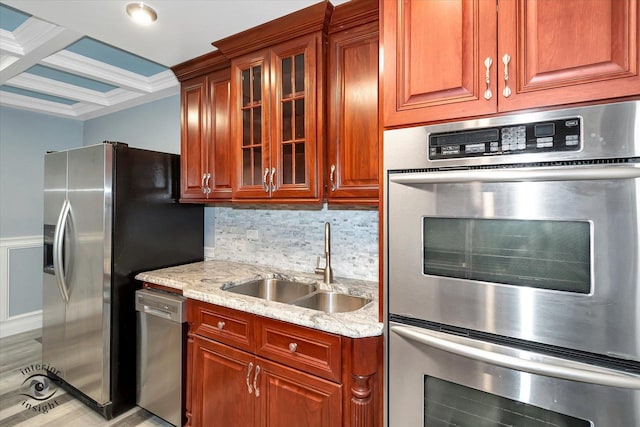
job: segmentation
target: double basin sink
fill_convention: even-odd
[[[229,292],[297,306],[330,313],[348,312],[358,310],[372,301],[366,298],[332,292],[319,291],[316,285],[312,284],[275,278],[266,278],[253,280],[245,283],[224,285],[221,289]]]

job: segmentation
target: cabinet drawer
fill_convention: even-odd
[[[255,352],[255,332],[256,319],[254,315],[247,313],[211,304],[189,299],[188,302],[188,319],[192,329],[190,333],[213,339],[237,348],[252,352]]]
[[[341,376],[341,340],[340,336],[270,319],[261,318],[258,323],[257,338],[257,354],[264,357],[335,382],[340,382]]]

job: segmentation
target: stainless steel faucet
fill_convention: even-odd
[[[328,285],[333,283],[333,271],[331,265],[330,242],[330,223],[326,221],[324,231],[324,249],[326,262],[324,268],[320,268],[320,256],[317,260],[317,265],[315,269],[315,274],[323,274],[323,282]]]

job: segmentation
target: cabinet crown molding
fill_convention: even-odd
[[[334,6],[326,0],[321,2],[237,34],[225,38],[212,43],[213,46],[218,48],[224,55],[230,59],[293,39],[320,30],[327,32]]]
[[[336,6],[331,17],[328,33],[332,34],[336,32],[342,31],[372,22],[377,22],[379,19],[379,5],[378,0],[351,0],[349,2]]]
[[[176,76],[177,79],[181,82],[191,78],[196,77],[226,68],[230,68],[230,60],[219,51],[214,51],[173,66],[171,69]]]

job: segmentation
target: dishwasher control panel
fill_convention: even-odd
[[[151,315],[153,315],[177,322],[182,323],[186,321],[186,298],[180,295],[170,293],[151,289],[143,289],[137,291],[135,295],[136,300],[135,302],[136,310]]]

